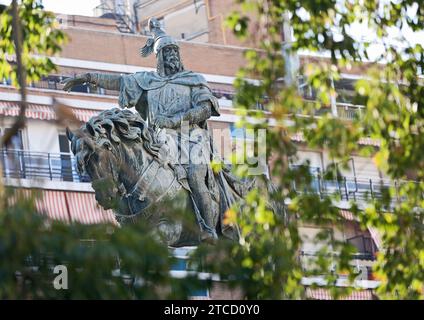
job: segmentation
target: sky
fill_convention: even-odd
[[[46,10],[58,13],[75,15],[94,16],[93,9],[100,4],[100,0],[41,0]],[[9,5],[11,2],[11,0],[0,0],[0,4]]]
[[[41,0],[46,10],[55,12],[56,13],[71,14],[76,15],[93,16],[93,9],[100,4],[100,0]]]

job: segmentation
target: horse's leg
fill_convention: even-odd
[[[193,210],[190,201],[189,193],[185,189],[180,188],[177,194],[170,195],[170,197],[165,198],[158,202],[153,204],[142,214],[145,220],[153,229],[157,235],[158,240],[172,247],[190,246],[199,244],[199,229],[194,218]]]
[[[190,246],[198,245],[200,242],[200,228],[196,219],[190,195],[188,191],[182,188],[180,196],[180,202],[185,204],[181,207],[173,218],[178,220],[178,223],[182,226],[179,238],[176,242],[171,245],[175,247]]]

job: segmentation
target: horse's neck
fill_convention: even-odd
[[[179,184],[175,182],[176,180],[173,169],[168,166],[164,165],[160,159],[158,159],[145,150],[143,146],[134,146],[133,148],[129,147],[124,148],[126,166],[128,167],[127,172],[123,169],[123,174],[121,179],[126,179],[125,187],[129,193],[141,198],[149,198],[150,201],[159,201],[162,197],[171,192],[172,193],[180,188]]]
[[[121,170],[120,174],[121,180],[123,180],[126,187],[129,187],[137,182],[138,179],[144,172],[153,159],[153,156],[146,151],[142,145],[135,144],[127,146],[129,145],[120,144],[120,153],[122,157],[121,162]]]

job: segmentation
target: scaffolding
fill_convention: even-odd
[[[137,19],[137,9],[139,5],[139,1],[119,0],[102,0],[100,5],[95,8],[94,11],[96,16],[107,18],[111,18],[115,19],[117,29],[122,33],[139,33],[139,27]]]

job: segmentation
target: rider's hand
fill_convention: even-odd
[[[172,129],[178,126],[180,122],[180,120],[179,118],[175,116],[171,118],[164,116],[158,115],[155,120],[154,123],[154,125],[160,128],[168,128]]]
[[[61,83],[64,84],[63,90],[69,92],[74,86],[81,85],[87,82],[88,82],[88,74],[81,74],[83,75],[79,75],[73,78],[68,78],[62,81]]]

